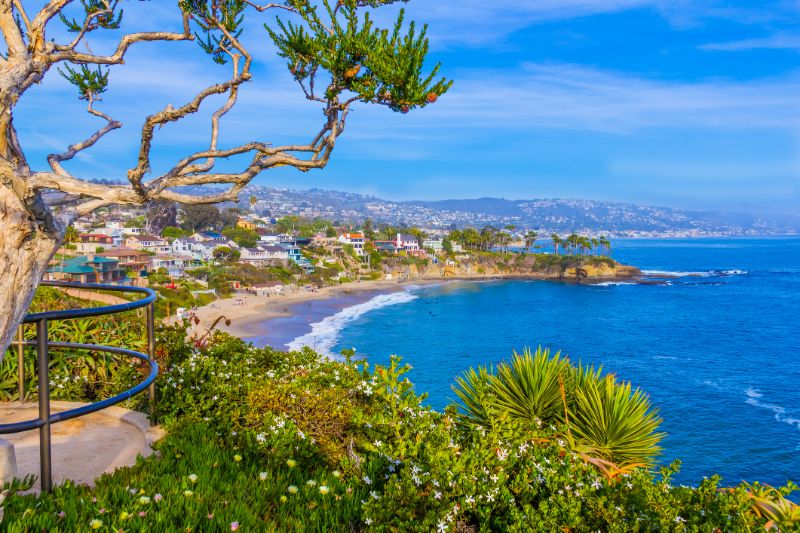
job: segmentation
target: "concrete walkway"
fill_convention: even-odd
[[[145,414],[118,407],[110,407],[99,412],[51,425],[53,483],[57,484],[67,479],[91,485],[102,473],[111,472],[119,467],[134,465],[138,455],[148,456],[152,453],[150,445],[164,434],[160,428],[151,428]],[[34,490],[39,490],[39,430],[1,436],[14,445],[18,478],[32,473],[38,477]],[[33,403],[0,402],[0,419],[4,424],[38,418],[38,405]],[[84,405],[80,403],[53,401],[51,405],[51,412],[58,412]]]

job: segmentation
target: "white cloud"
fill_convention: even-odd
[[[781,49],[800,50],[800,35],[779,33],[767,37],[746,39],[740,40],[705,44],[699,48],[710,51],[745,51],[761,49]]]

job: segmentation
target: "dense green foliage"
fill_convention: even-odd
[[[542,427],[549,436],[561,440],[572,451],[579,454],[602,469],[609,478],[641,465],[652,466],[659,451],[658,442],[665,436],[657,431],[661,421],[644,393],[638,389],[632,391],[630,383],[620,383],[611,375],[603,375],[601,369],[580,366],[576,368],[559,353],[551,356],[549,350],[538,349],[534,354],[526,350],[522,355],[514,354],[511,361],[501,363],[494,372],[487,368],[471,369],[458,379],[454,390],[462,402],[460,417],[463,422],[490,429],[527,431],[533,436],[542,438]]]
[[[48,496],[10,494],[5,503],[5,526],[9,531],[50,530],[72,531],[89,529],[137,531],[206,530],[288,530],[350,531],[354,530],[431,531],[501,530],[519,531],[757,531],[768,521],[754,496],[756,492],[775,501],[793,487],[777,495],[759,486],[720,490],[718,477],[707,478],[698,488],[672,486],[671,477],[676,467],[664,468],[657,475],[641,467],[611,480],[603,476],[596,466],[555,437],[558,431],[543,427],[535,438],[525,427],[463,424],[452,406],[442,414],[428,409],[403,374],[409,369],[394,358],[388,366],[371,366],[348,355],[347,361],[330,361],[308,350],[288,353],[254,348],[222,333],[187,345],[182,328],[166,328],[159,335],[159,359],[165,371],[159,379],[159,415],[169,435],[157,444],[158,454],[100,479],[94,489],[63,484]]]
[[[51,399],[58,400],[93,401],[112,396],[140,381],[142,368],[138,361],[121,358],[104,353],[62,349],[50,347],[50,365]],[[111,316],[104,316],[81,319],[53,321],[49,323],[48,336],[51,341],[73,342],[124,347],[142,352],[146,351],[144,309]],[[56,289],[48,287],[39,287],[31,307],[32,312],[90,307],[100,304],[71,297]],[[0,364],[0,400],[17,400],[19,395],[17,374],[18,362],[16,347],[12,347],[13,353],[9,353]],[[38,377],[35,350],[29,347],[24,350],[25,382],[26,399],[31,400],[35,398]],[[35,328],[31,325],[24,327],[25,340],[35,340]]]

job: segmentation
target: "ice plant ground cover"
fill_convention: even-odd
[[[23,495],[9,489],[4,496],[4,531],[73,531],[94,529],[111,531],[352,530],[433,531],[504,530],[515,531],[757,531],[780,523],[786,532],[797,525],[797,507],[761,486],[721,489],[714,475],[697,487],[671,486],[672,467],[655,472],[640,467],[614,477],[585,458],[559,427],[543,424],[539,430],[511,423],[475,425],[453,406],[440,414],[423,406],[424,397],[415,393],[399,360],[372,368],[360,360],[332,361],[309,350],[285,353],[270,349],[255,349],[238,339],[219,333],[201,347],[183,342],[185,331],[179,327],[160,330],[159,355],[165,371],[159,379],[159,414],[168,432],[154,455],[99,479],[94,489],[67,483],[44,495]]]

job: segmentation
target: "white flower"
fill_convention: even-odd
[[[441,499],[442,495],[442,493],[438,491],[435,491],[434,494],[434,498],[438,500]]]
[[[444,533],[449,530],[446,521],[439,521],[437,525],[437,532],[440,533]]]
[[[266,440],[265,434],[261,433],[256,436],[256,438],[257,442],[262,443],[264,443]]]
[[[373,443],[374,446],[376,447],[380,447],[382,446],[382,442],[379,440],[375,440]]]
[[[673,520],[677,523],[684,523],[685,521],[686,520],[679,516],[675,516],[677,517]]]
[[[321,485],[319,488],[319,492],[324,495],[329,493],[329,487],[328,487],[325,485]]]
[[[259,474],[259,478],[261,481],[265,481],[266,480],[268,476],[267,472],[260,472]]]
[[[188,476],[189,481],[193,483],[196,483],[198,479],[198,476],[195,474],[193,473]]]
[[[593,483],[590,485],[596,490],[600,490],[598,489],[602,488],[602,485],[598,479],[595,479]]]
[[[632,489],[633,487],[633,485],[629,480],[625,485],[628,490]]]
[[[365,520],[365,524],[370,525],[372,524],[373,520],[370,518],[366,518]]]
[[[362,479],[367,485],[371,485],[372,483],[372,479],[371,481],[370,477],[365,475]]]
[[[468,505],[472,505],[475,501],[475,500],[474,496],[470,495],[465,499],[465,503]]]
[[[377,500],[381,498],[380,497],[376,491],[370,491],[370,495],[373,499]]]

